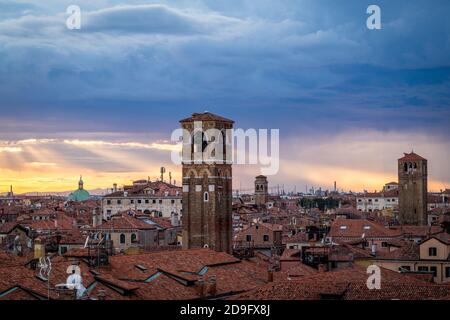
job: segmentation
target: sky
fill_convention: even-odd
[[[180,183],[181,167],[171,163],[170,153],[177,147],[169,138],[180,120],[195,112],[209,111],[234,119],[236,128],[280,129],[280,167],[278,174],[268,177],[270,186],[284,185],[285,190],[303,191],[307,187],[331,188],[336,180],[339,189],[358,191],[381,189],[384,183],[397,180],[397,158],[412,150],[429,160],[429,189],[435,191],[450,187],[450,21],[447,16],[450,11],[450,2],[446,0],[412,1],[252,0],[93,1],[69,0],[14,1],[0,0],[0,193],[7,191],[12,184],[16,193],[35,191],[45,192],[73,190],[82,174],[87,189],[111,187],[113,183],[124,184],[142,178],[157,179],[161,165]],[[233,169],[234,188],[250,189],[253,184],[253,176],[260,174],[258,166],[235,165]],[[381,8],[381,30],[368,30],[366,8],[373,3]],[[71,30],[66,27],[68,5],[78,5],[81,10],[81,30]]]

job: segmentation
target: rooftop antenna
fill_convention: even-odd
[[[165,171],[166,171],[165,167],[161,167],[160,171],[161,175],[160,180],[161,178],[161,182],[165,181],[163,180]]]

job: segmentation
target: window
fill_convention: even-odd
[[[209,196],[208,192],[205,192],[204,195],[204,202],[208,202],[209,200]]]
[[[106,203],[107,201],[107,205],[111,205],[111,200],[107,200]]]
[[[107,210],[107,215],[111,215],[112,211],[111,210]]]
[[[437,256],[437,248],[435,247],[430,247],[429,250],[429,255],[430,257],[434,257]]]
[[[246,235],[246,240],[247,242],[251,242],[252,240],[252,236],[250,235]]]
[[[435,266],[431,266],[430,268],[430,272],[433,272],[433,277],[437,277],[437,267]]]
[[[269,240],[269,235],[263,235],[263,240],[264,242],[268,242]]]
[[[446,278],[450,278],[450,267],[446,267],[445,270],[445,276]]]
[[[428,272],[429,270],[427,266],[419,266],[418,269],[418,271],[423,272]]]
[[[136,243],[137,241],[137,236],[134,232],[131,236],[131,241],[132,243]]]
[[[171,201],[172,204],[175,204],[175,200],[173,198]]]
[[[125,244],[126,240],[125,234],[120,234],[120,244]]]
[[[145,201],[146,204],[149,204],[149,200],[147,198]]]
[[[62,246],[60,252],[61,250],[61,254],[65,254],[68,250],[66,246]]]
[[[160,204],[162,204],[162,200],[160,198],[159,203]]]
[[[358,202],[362,202],[362,199],[358,199]]]
[[[134,200],[132,198],[130,201],[131,204],[134,204]]]
[[[411,269],[411,267],[409,266],[401,266],[400,268],[399,266],[399,271],[410,271]]]
[[[156,200],[155,199],[151,201],[153,202],[151,203],[156,204]]]
[[[143,201],[139,199],[138,202],[138,204],[141,204],[142,202]]]
[[[387,242],[382,242],[381,245],[383,247],[388,247],[388,246]]]
[[[121,204],[123,202],[121,200],[117,200],[117,204]]]

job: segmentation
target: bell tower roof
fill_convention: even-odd
[[[422,160],[426,160],[426,159],[417,154],[412,151],[411,153],[404,153],[404,155],[403,157],[398,160],[400,161],[409,161]]]
[[[190,122],[199,121],[216,121],[221,122],[234,123],[234,121],[218,115],[214,114],[210,112],[206,112],[202,113],[193,113],[191,117],[180,120],[180,123]]]

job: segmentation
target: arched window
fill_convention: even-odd
[[[131,241],[132,243],[136,243],[137,241],[137,236],[134,232],[131,236]]]
[[[209,201],[209,194],[210,193],[206,192],[204,194],[204,201],[207,202]]]
[[[125,234],[120,234],[120,244],[125,244],[126,240]]]

